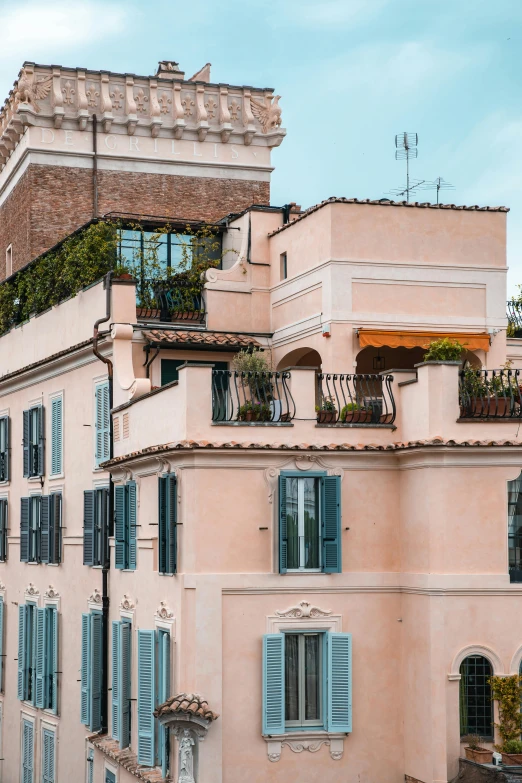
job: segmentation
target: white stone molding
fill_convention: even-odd
[[[132,612],[135,608],[135,604],[130,597],[125,593],[119,605],[121,610],[124,612]]]
[[[493,674],[497,676],[504,676],[504,666],[499,656],[491,648],[477,644],[473,644],[462,648],[454,657],[448,677],[448,681],[460,681],[461,677],[460,672],[460,667],[464,659],[471,655],[479,655],[485,657],[490,663],[493,669]]]
[[[509,671],[511,675],[520,673],[520,669],[522,662],[522,644],[516,651],[513,656],[511,660]]]
[[[293,753],[301,753],[305,751],[312,753],[319,752],[324,745],[329,748],[331,758],[335,760],[339,760],[343,757],[345,734],[331,733],[324,731],[305,731],[301,732],[289,732],[278,736],[264,737],[267,744],[267,751],[268,759],[272,762],[276,762],[280,760],[283,746],[287,746]]]
[[[331,610],[323,610],[306,601],[301,601],[298,605],[282,611],[276,611],[274,615],[267,616],[267,633],[275,633],[292,630],[308,630],[312,628],[316,630],[327,632],[342,632],[342,616],[338,615],[332,614]]]
[[[308,618],[327,617],[332,614],[332,610],[323,610],[306,601],[301,601],[298,605],[282,611],[276,610],[276,616],[283,618]]]
[[[102,594],[98,588],[94,588],[93,593],[89,596],[88,603],[88,607],[89,611],[96,610],[100,610],[102,607]]]
[[[300,454],[265,469],[264,474],[264,478],[268,488],[268,501],[271,505],[277,488],[277,482],[279,475],[282,471],[287,471],[291,470],[307,472],[312,470],[319,471],[324,471],[331,476],[338,476],[342,479],[344,475],[344,469],[336,467],[334,468],[319,455],[313,454]]]
[[[44,606],[54,606],[58,612],[60,609],[61,597],[58,591],[54,589],[53,585],[49,585],[48,589],[44,592],[43,597],[43,602]]]
[[[35,587],[33,583],[30,582],[28,586],[25,590],[24,595],[25,601],[29,600],[38,603],[40,595],[40,591]]]
[[[172,610],[168,607],[165,601],[160,601],[160,605],[156,611],[156,617],[161,620],[169,620],[173,618],[174,614]]]

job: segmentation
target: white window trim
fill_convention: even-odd
[[[64,409],[64,389],[48,394],[49,410],[48,423],[49,433],[46,433],[46,441],[49,445],[48,451],[49,469],[48,476],[50,481],[53,481],[65,478],[64,469]],[[52,401],[61,397],[62,403],[62,452],[61,456],[62,466],[62,472],[58,474],[52,474]],[[53,491],[60,491],[57,489],[53,488]]]
[[[112,764],[109,761],[105,760],[103,770],[103,781],[105,781],[105,771],[107,770],[111,772],[115,777],[116,783],[119,783],[119,767]]]

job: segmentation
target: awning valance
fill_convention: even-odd
[[[422,331],[387,330],[360,328],[358,332],[360,347],[372,346],[377,348],[386,346],[393,348],[404,347],[408,348],[417,347],[427,348],[430,342],[446,337],[460,342],[470,351],[480,350],[489,351],[490,343],[490,336],[486,333],[450,333]]]

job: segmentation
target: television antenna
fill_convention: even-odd
[[[396,197],[401,197],[408,196],[417,189],[423,189],[426,182],[426,180],[409,180],[409,185],[403,188],[399,188],[391,189],[388,193]]]
[[[410,188],[409,167],[409,161],[418,157],[418,133],[401,132],[395,136],[395,160],[406,160],[406,186],[405,191],[407,204],[409,201],[409,196],[412,188]]]
[[[427,181],[423,181],[421,186],[420,186],[422,190],[436,190],[436,203],[439,204],[439,195],[441,190],[455,190],[455,186],[450,183],[446,181],[441,177],[437,177],[433,182]]]

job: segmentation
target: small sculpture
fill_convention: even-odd
[[[15,107],[20,103],[27,103],[31,105],[38,114],[41,110],[35,101],[44,99],[49,94],[52,84],[52,75],[39,79],[33,74],[28,75],[24,70],[22,75],[18,81],[14,95]]]
[[[194,763],[193,746],[195,745],[195,741],[191,736],[189,729],[184,729],[183,736],[179,743],[179,770],[178,783],[195,783],[194,772]]]
[[[278,103],[281,96],[277,95],[272,99],[266,95],[264,104],[252,98],[250,99],[251,109],[254,116],[262,124],[262,133],[266,133],[277,128],[281,125],[281,109]]]

